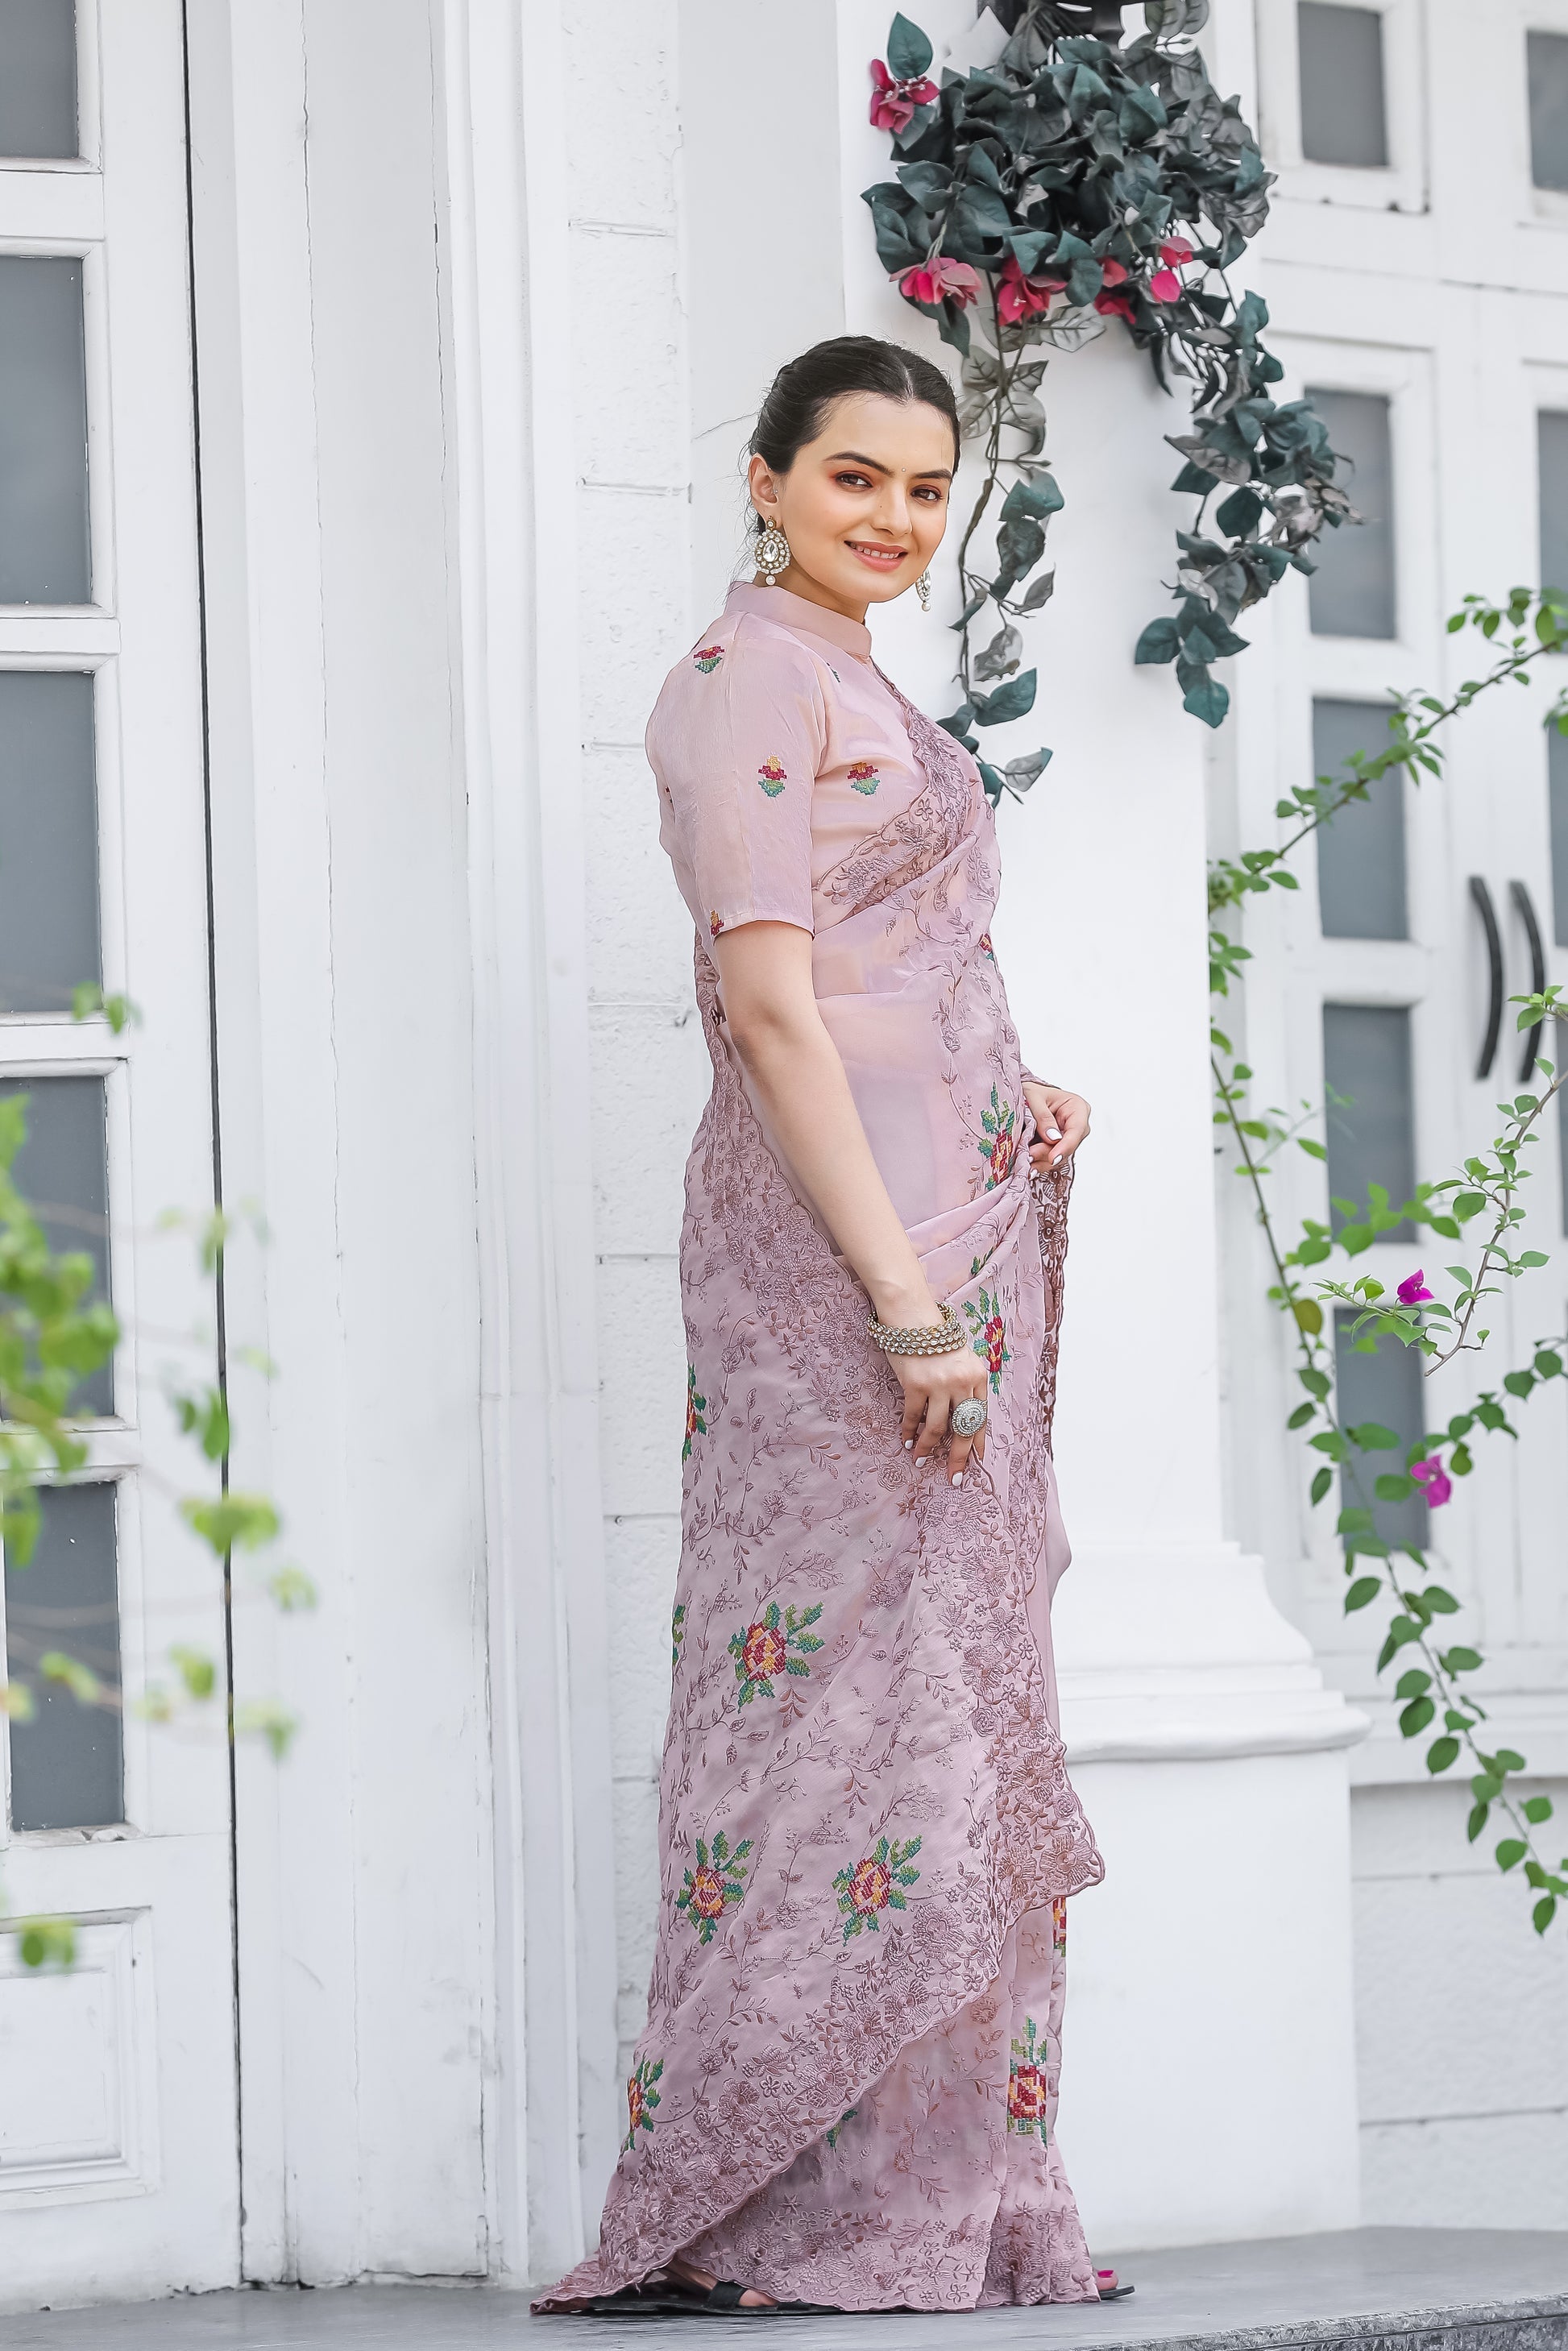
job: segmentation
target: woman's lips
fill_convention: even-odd
[[[897,568],[905,559],[907,550],[897,549],[886,549],[851,541],[846,543],[852,552],[873,568],[886,571]]]

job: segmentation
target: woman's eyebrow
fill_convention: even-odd
[[[826,461],[832,464],[849,461],[862,465],[872,470],[888,474],[894,470],[878,461],[866,456],[862,452],[837,452]],[[923,468],[917,470],[913,478],[938,478],[950,481],[953,477],[952,468]]]

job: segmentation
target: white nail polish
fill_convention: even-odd
[[[912,1449],[914,1445],[915,1440],[909,1439],[905,1439],[904,1442],[904,1450]]]
[[[963,1472],[954,1473],[951,1482],[955,1488],[961,1487],[963,1483]]]
[[[1051,1141],[1057,1141],[1061,1139],[1061,1130],[1054,1125],[1048,1125],[1043,1131],[1047,1138]]]

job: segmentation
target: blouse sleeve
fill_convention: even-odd
[[[742,628],[727,646],[699,649],[678,674],[650,729],[649,754],[665,792],[677,863],[690,874],[698,925],[714,934],[758,920],[778,920],[812,932],[811,797],[826,743],[826,711],[810,653],[788,639]]]

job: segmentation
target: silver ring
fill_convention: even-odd
[[[988,1416],[987,1405],[976,1398],[967,1398],[958,1403],[951,1412],[950,1426],[953,1433],[965,1439],[972,1439],[986,1426]]]

